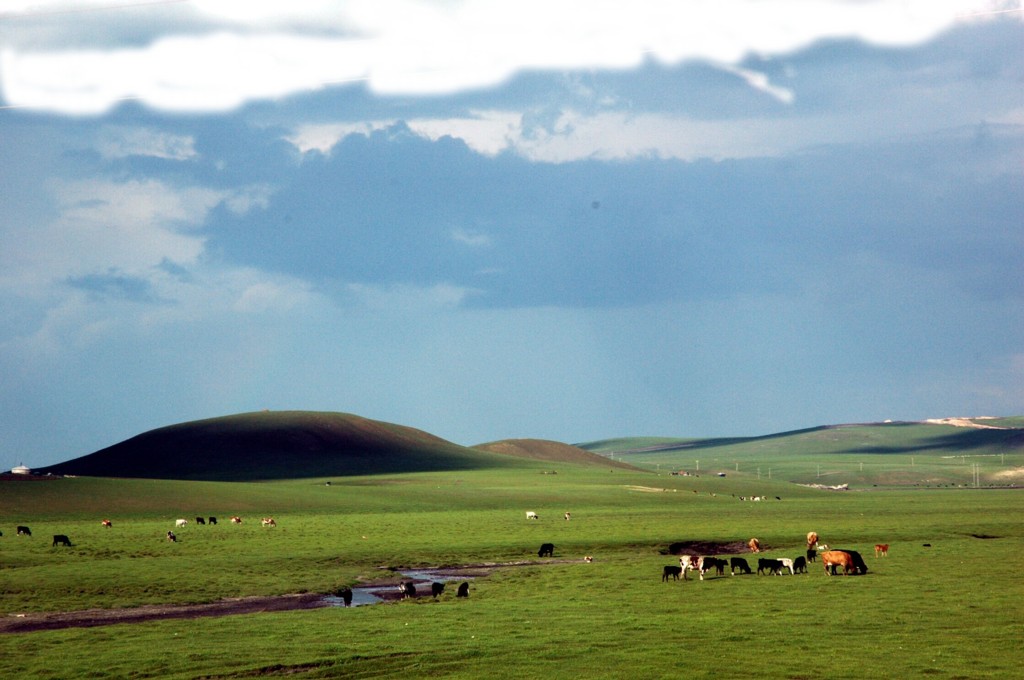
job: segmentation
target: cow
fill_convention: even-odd
[[[101,521],[101,526],[105,527],[106,528],[111,528],[112,524],[111,520],[107,519],[105,519]]]
[[[195,519],[196,524],[199,525],[205,525],[205,520],[202,516],[197,516]]]
[[[715,569],[717,575],[724,575],[724,569],[728,564],[726,560],[713,557],[702,557],[699,562],[699,574],[702,581],[703,579],[703,575],[712,569]]]
[[[525,515],[528,520],[532,519],[535,520],[539,519],[539,517],[536,512],[530,511],[526,511]]]
[[[29,527],[25,526],[17,526],[16,532],[19,536],[24,535],[31,536],[32,535]]]
[[[775,574],[777,575],[781,575],[781,570],[783,565],[781,561],[776,559],[759,558],[757,572],[759,575],[765,572],[769,575]]]
[[[276,527],[277,525],[275,520],[271,516],[266,518],[262,518],[261,521],[262,526]]]
[[[752,553],[757,553],[761,552],[760,541],[756,538],[751,538],[748,543],[748,547]]]
[[[431,582],[431,591],[432,595],[435,599],[439,597],[444,591],[445,587],[445,583],[441,582]]]
[[[242,522],[242,518],[238,516],[232,516],[229,521],[233,524],[241,524]]]
[[[868,568],[861,555],[858,551],[852,550],[842,550],[851,556],[854,568],[854,574],[867,574]]]
[[[887,544],[876,544],[874,547],[876,557],[883,557],[887,556],[889,545]]]
[[[795,573],[807,573],[807,562],[804,556],[799,556],[795,558],[794,557],[792,567]]]
[[[71,543],[67,535],[54,535],[53,540],[52,547],[55,547],[59,545],[63,545],[71,548]]]
[[[805,557],[806,557],[806,562],[816,562],[818,550],[814,549],[807,549]]]
[[[739,569],[741,574],[750,574],[752,573],[748,563],[744,558],[738,557],[734,557],[730,559],[730,564],[731,574],[735,575],[737,569]]]
[[[592,563],[594,558],[592,557],[594,556],[584,556],[583,561],[586,563]]]
[[[779,561],[782,565],[782,569],[788,569],[791,575],[795,575],[794,568],[794,563],[792,559],[788,558],[779,558],[778,562]]]
[[[352,602],[353,596],[353,592],[350,587],[344,586],[337,591],[337,595],[341,598],[345,607],[350,607]]]
[[[208,524],[211,525],[216,525],[217,523],[217,518],[213,516],[208,517]]]
[[[687,575],[687,570],[698,570],[699,558],[689,555],[680,555],[680,566],[682,569],[683,580],[688,580]]]
[[[173,532],[169,530],[166,535],[166,539],[171,542],[176,542],[176,536]]]
[[[836,575],[836,566],[842,566],[844,571],[844,575],[849,575],[851,572],[856,573],[856,567],[852,557],[848,552],[836,550],[830,550],[821,554],[821,559],[825,573],[828,575]]]
[[[807,534],[806,540],[808,549],[816,549],[819,538],[817,532],[812,531]]]
[[[564,513],[564,517],[566,521],[569,521],[571,518],[571,513],[567,511],[567,512]]]
[[[464,582],[459,585],[457,592],[457,597],[463,598],[468,597],[469,586],[468,582]]]
[[[683,571],[682,566],[670,565],[663,566],[662,582],[667,582],[671,576],[675,580],[679,580],[680,575]]]
[[[540,546],[538,553],[538,557],[545,557],[543,556],[553,557],[554,545],[551,543],[545,543]]]
[[[404,581],[399,585],[399,589],[401,593],[402,599],[412,598],[416,596],[416,589],[414,583],[411,581]]]
[[[180,528],[186,526],[188,522],[187,521],[186,519],[177,519],[175,522],[175,526],[176,528]]]

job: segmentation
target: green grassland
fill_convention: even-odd
[[[446,595],[390,604],[0,634],[4,678],[211,678],[286,677],[615,678],[818,678],[828,675],[955,678],[1015,678],[1024,659],[1020,646],[1024,493],[1014,489],[860,486],[845,474],[827,478],[851,483],[852,492],[832,492],[791,484],[788,469],[856,472],[860,461],[916,457],[912,467],[942,468],[944,451],[886,453],[802,453],[792,441],[787,451],[759,451],[740,461],[734,444],[700,450],[700,470],[722,467],[729,475],[678,476],[655,472],[541,461],[504,468],[250,482],[220,482],[79,478],[0,484],[0,614],[213,601],[227,597],[305,592],[321,593],[390,573],[381,567],[532,561],[541,542],[556,544],[555,558],[543,564],[509,567],[473,581],[468,600]],[[664,552],[670,543],[690,540],[732,542],[758,536],[770,556],[798,556],[811,529],[830,545],[862,551],[871,569],[864,577],[828,577],[814,564],[807,575],[722,577],[663,583],[662,566],[678,562]],[[163,539],[176,517],[219,516],[219,525],[180,528],[178,544]],[[70,535],[73,548],[50,547],[55,533]],[[889,558],[874,558],[875,542],[891,543]],[[737,495],[769,495],[767,503],[740,502]],[[32,538],[13,535],[17,523],[32,526]],[[841,429],[806,433],[807,437],[845,436]],[[260,527],[258,517],[273,515],[277,529]],[[679,467],[695,455],[669,452]],[[229,515],[242,515],[243,525],[227,524]],[[540,521],[526,521],[525,510],[537,511]],[[650,465],[643,453],[626,457]]]

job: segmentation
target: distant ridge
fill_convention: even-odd
[[[247,481],[408,472],[476,469],[522,465],[514,458],[460,446],[420,430],[343,413],[299,411],[277,411],[239,414],[178,424],[149,431],[85,456],[37,470],[38,473],[106,477],[224,481]]]
[[[534,439],[509,439],[477,445],[473,448],[480,450],[533,460],[587,464],[594,464],[634,470],[639,469],[634,466],[616,461],[572,445],[548,440]]]

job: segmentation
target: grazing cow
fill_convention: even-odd
[[[791,575],[795,575],[794,568],[794,563],[792,559],[788,558],[781,558],[778,560],[782,565],[782,569],[788,569]]]
[[[416,589],[414,583],[411,581],[404,581],[399,585],[399,589],[401,593],[403,599],[411,598],[416,596]]]
[[[682,569],[683,580],[688,580],[687,575],[688,570],[699,570],[699,558],[691,555],[680,555],[680,566]]]
[[[262,526],[277,527],[276,521],[272,518],[268,517],[269,518],[262,518],[261,522]]]
[[[540,546],[538,553],[538,557],[545,557],[543,556],[553,557],[554,544],[550,543],[545,543]]]
[[[760,543],[757,538],[751,538],[748,543],[748,546],[751,552],[756,553],[761,552]]]
[[[112,523],[109,519],[105,519],[101,521],[101,525],[106,528],[110,528],[112,527]]]
[[[854,569],[854,574],[867,574],[868,568],[861,555],[858,551],[852,550],[842,550],[851,556],[855,570]]]
[[[793,559],[792,568],[795,573],[807,573],[807,562],[805,557],[800,556]]]
[[[776,559],[759,558],[757,572],[759,575],[765,572],[769,575],[775,574],[776,575],[781,575],[781,570],[783,565],[781,561]]]
[[[17,526],[16,532],[18,536],[23,535],[31,536],[31,532],[28,526]]]
[[[571,519],[571,513],[567,511],[564,515],[565,520],[568,521]]]
[[[217,523],[217,518],[213,516],[208,517],[208,524],[211,525],[216,525]]]
[[[675,580],[679,580],[680,575],[683,571],[682,566],[666,565],[663,568],[662,582],[667,582],[671,576]]]
[[[925,543],[921,545],[923,546],[921,547],[932,547],[930,543]]]
[[[229,521],[233,524],[241,524],[242,522],[242,518],[238,516],[232,516]]]
[[[702,581],[703,579],[703,575],[712,569],[715,569],[716,575],[724,575],[724,569],[728,564],[726,560],[713,557],[702,557],[699,562],[699,574]]]
[[[836,575],[836,567],[842,566],[844,571],[844,575],[849,575],[851,572],[856,573],[856,568],[852,557],[848,552],[836,550],[830,550],[821,554],[821,559],[825,573],[828,575]]]
[[[348,586],[344,586],[337,591],[337,595],[342,598],[344,606],[347,607],[351,606],[352,601],[353,597],[353,591]]]
[[[205,521],[203,517],[199,516],[198,515],[195,519],[196,524],[199,525],[205,525]]]
[[[584,562],[588,563],[592,563],[594,558],[593,557],[588,555],[583,558]]]
[[[166,539],[171,542],[176,542],[176,536],[171,530],[167,531]]]
[[[53,540],[52,547],[55,547],[60,544],[71,548],[71,543],[67,535],[54,535]]]
[[[883,557],[887,556],[889,545],[887,544],[877,544],[874,546],[876,557]]]
[[[812,531],[807,534],[806,540],[808,549],[816,549],[819,538],[817,532]]]
[[[528,520],[532,519],[536,520],[540,518],[539,517],[536,513],[537,512],[530,511],[526,511],[526,517]]]
[[[741,574],[750,574],[752,573],[748,563],[744,558],[738,557],[733,557],[730,560],[731,575],[735,575],[737,569],[739,569]]]
[[[806,562],[815,562],[817,558],[818,551],[815,549],[807,549],[806,554]]]
[[[468,582],[464,582],[459,585],[457,592],[457,597],[468,597],[469,586]]]
[[[431,591],[432,595],[435,599],[439,597],[444,591],[445,587],[445,583],[441,582],[431,582]]]
[[[185,519],[177,519],[175,523],[175,528],[179,528],[183,527],[187,525],[187,520]]]

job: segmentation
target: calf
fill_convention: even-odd
[[[468,597],[469,586],[468,582],[464,582],[459,585],[457,592],[457,597]]]
[[[242,518],[238,516],[232,516],[229,521],[233,524],[241,524],[242,522]]]
[[[216,525],[217,523],[217,518],[213,516],[212,516],[208,518],[208,524],[211,525]]]
[[[404,581],[399,585],[399,589],[401,593],[402,599],[412,598],[416,596],[416,589],[414,583],[411,581]]]
[[[530,511],[526,511],[526,517],[528,520],[533,519],[535,520],[540,518],[539,517],[536,513],[537,512]]]
[[[795,573],[807,573],[807,563],[805,557],[800,556],[793,559],[792,567]]]
[[[199,525],[205,525],[205,520],[202,516],[197,516],[195,519],[196,524]]]
[[[344,606],[347,607],[351,606],[352,601],[353,597],[353,591],[348,586],[344,586],[337,591],[337,595],[342,598]]]
[[[53,541],[52,546],[55,547],[58,545],[63,545],[71,548],[71,543],[67,535],[53,535]]]
[[[538,557],[545,557],[543,556],[553,557],[554,544],[549,543],[543,543],[538,552]]]
[[[730,560],[731,575],[735,575],[737,567],[739,569],[741,574],[750,574],[752,573],[748,563],[744,558],[738,557],[733,557]]]
[[[17,526],[16,532],[18,536],[23,535],[31,536],[31,532],[28,526]]]
[[[794,563],[792,559],[788,558],[781,558],[778,560],[782,565],[782,569],[788,569],[791,575],[794,575]]]
[[[781,570],[783,565],[781,561],[776,559],[759,558],[757,572],[759,575],[765,572],[769,575],[774,574],[781,575]]]
[[[671,576],[674,580],[678,580],[683,570],[682,566],[666,565],[663,568],[662,582],[667,582]]]
[[[817,549],[806,549],[806,562],[815,562],[817,558]]]
[[[432,595],[435,599],[439,597],[443,592],[445,588],[445,583],[441,582],[431,582],[431,591]]]
[[[887,556],[889,545],[887,544],[877,544],[874,546],[876,557],[883,557]]]
[[[112,527],[112,523],[109,519],[105,519],[101,521],[101,525],[106,528],[110,528]]]
[[[704,557],[700,563],[700,572],[701,580],[705,573],[715,568],[716,575],[724,575],[724,569],[728,564],[726,560],[713,557]]]
[[[267,517],[269,518],[262,518],[261,522],[263,526],[275,527],[277,526],[276,522],[273,518]]]

